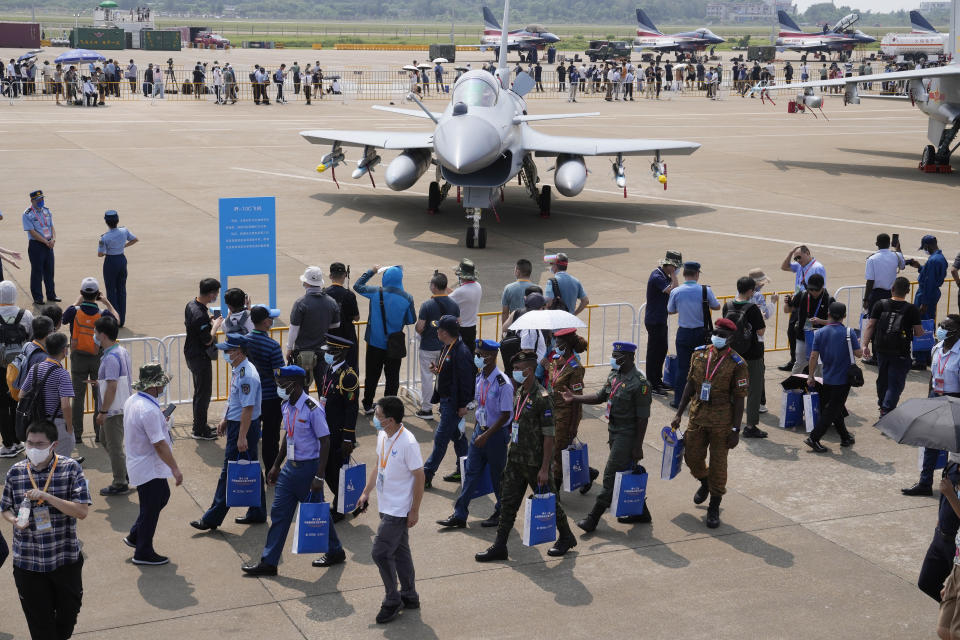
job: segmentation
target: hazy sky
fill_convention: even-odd
[[[881,12],[898,10],[902,9],[907,10],[915,9],[919,7],[919,0],[866,0],[862,1],[856,0],[835,0],[834,3],[841,6],[845,5],[866,10],[868,9]],[[797,0],[797,4],[800,10],[804,10],[812,4],[820,2],[825,0]]]

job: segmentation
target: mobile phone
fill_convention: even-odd
[[[369,501],[365,501],[363,505],[359,505],[351,512],[354,517],[366,511],[369,505]]]
[[[900,245],[899,240],[899,235],[898,233],[894,233],[893,235],[892,233],[892,246],[899,248]]]
[[[170,417],[176,408],[176,405],[171,403],[163,410],[163,415],[168,418]]]
[[[221,309],[217,308],[213,310],[212,315],[213,319],[219,318],[223,315]]]

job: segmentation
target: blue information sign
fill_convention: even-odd
[[[277,306],[276,257],[276,205],[274,197],[253,197],[249,198],[220,198],[219,203],[220,278],[223,289],[227,289],[229,276],[268,275],[269,305],[273,310]],[[223,313],[227,314],[227,308],[222,308]]]

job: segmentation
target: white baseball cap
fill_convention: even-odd
[[[99,291],[100,289],[98,281],[92,277],[87,277],[82,280],[81,287],[81,292],[86,293],[94,293]]]

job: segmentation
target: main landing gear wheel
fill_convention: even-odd
[[[442,200],[442,196],[440,186],[437,181],[431,181],[429,185],[428,198],[428,213],[432,215],[437,213]]]
[[[467,248],[476,248],[483,249],[486,247],[487,239],[487,230],[483,226],[475,230],[472,226],[466,229],[466,244]]]
[[[551,187],[547,185],[541,188],[539,201],[540,209],[540,216],[544,218],[550,217],[551,201]]]
[[[921,156],[920,167],[922,169],[927,166],[932,165],[936,162],[936,148],[932,145],[925,146]]]

